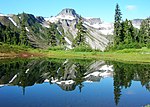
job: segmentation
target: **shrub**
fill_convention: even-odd
[[[77,52],[92,52],[93,51],[89,46],[85,46],[83,45],[81,46],[76,47],[72,50],[74,51]]]
[[[140,43],[134,42],[134,43],[126,44],[121,43],[116,46],[113,46],[109,48],[109,51],[119,50],[128,49],[139,49],[143,46],[139,44]]]
[[[54,51],[61,50],[65,50],[65,46],[56,46],[48,48],[48,50],[53,50]]]
[[[148,47],[150,50],[150,43],[148,43],[147,45],[147,49]]]

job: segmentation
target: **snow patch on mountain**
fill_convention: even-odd
[[[17,23],[10,17],[8,17],[9,20],[16,26],[17,26]]]
[[[55,17],[45,17],[47,18],[43,18],[48,22],[54,23],[58,21],[59,20]]]
[[[104,22],[100,23],[99,22],[92,24],[86,21],[84,21],[84,25],[85,24],[91,27],[99,30],[102,34],[107,35],[112,35],[113,33],[113,23],[108,23]]]
[[[83,22],[83,26],[87,29],[86,42],[92,49],[95,49],[104,51],[107,46],[109,43],[110,42],[108,38],[107,40],[107,35],[112,35],[113,33],[113,23],[107,23],[103,21],[99,18],[86,18],[82,17]],[[55,23],[61,25],[64,31],[65,35],[65,41],[67,42],[66,46],[68,49],[72,49],[72,42],[69,40],[73,40],[77,35],[77,30],[76,26],[79,20],[79,16],[75,11],[74,9],[64,9],[57,15],[52,17],[46,18],[45,19],[46,22],[49,23]],[[60,31],[59,33],[61,34]]]
[[[0,12],[0,16],[6,16],[8,15],[1,14]]]
[[[57,26],[57,31],[58,31],[61,36],[62,34],[62,33]]]
[[[100,30],[101,33],[105,35],[112,35],[113,33],[113,29],[109,30]]]
[[[67,46],[67,48],[72,49],[72,42],[66,37],[64,37],[65,41],[69,44],[65,46]]]
[[[75,18],[75,17],[67,15],[60,15],[55,18],[60,19],[70,20],[74,20]]]
[[[88,24],[87,25],[97,29],[101,28],[99,27],[101,26],[97,23],[98,24],[91,24],[87,22],[84,22],[84,24]]]
[[[71,45],[73,43],[66,37],[64,37],[67,43]]]
[[[50,22],[53,23],[58,22],[60,20],[74,20],[75,18],[75,17],[68,15],[59,15],[59,16],[47,18],[45,18],[45,20]]]
[[[53,23],[58,22],[60,20],[70,20],[71,21],[79,18],[79,15],[74,11],[76,10],[72,9],[66,8],[67,9],[63,9],[58,15],[53,17],[45,18],[45,20],[50,22]]]

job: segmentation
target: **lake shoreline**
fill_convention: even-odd
[[[129,49],[119,50],[107,52],[94,51],[94,50],[91,52],[80,52],[72,50],[53,50],[39,49],[35,49],[23,46],[17,46],[13,45],[3,44],[4,45],[0,45],[0,59],[11,58],[46,58],[52,58],[69,59],[92,59],[105,60],[112,61],[129,62],[147,63],[150,63],[150,49],[144,49],[146,48],[138,49]]]
[[[13,58],[52,58],[69,59],[92,59],[105,60],[112,61],[129,62],[146,63],[150,63],[150,56],[149,54],[135,53],[137,52],[130,53],[126,53],[110,52],[82,52],[66,51],[58,51],[44,50],[40,50],[34,49],[36,50],[28,50],[17,53],[15,52],[5,53],[7,52],[3,53],[5,52],[1,53],[0,51],[0,59]]]

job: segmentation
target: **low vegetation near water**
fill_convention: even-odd
[[[112,60],[130,62],[146,62],[150,63],[150,49],[146,48],[136,49],[128,49],[113,51],[105,52],[95,51],[97,50],[90,51],[84,52],[86,51],[69,50],[63,51],[65,50],[56,50],[58,51],[52,50],[48,50],[36,49],[30,48],[23,46],[18,46],[3,44],[1,44],[0,47],[0,58],[5,58],[22,57],[30,57],[28,58],[37,57],[42,57],[59,58],[67,58],[82,59],[86,58],[87,59],[97,59],[108,60]]]

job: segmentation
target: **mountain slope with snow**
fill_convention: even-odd
[[[0,14],[0,24],[7,26],[10,26],[11,28],[20,30],[23,19],[25,22],[25,28],[27,32],[27,36],[29,40],[33,47],[40,48],[48,48],[50,47],[48,43],[48,32],[51,23],[55,23],[57,31],[59,35],[59,36],[63,36],[66,43],[65,42],[66,49],[73,49],[72,44],[76,37],[77,37],[77,33],[78,31],[76,27],[80,17],[80,15],[76,13],[77,12],[73,9],[65,8],[67,9],[64,9],[58,14],[56,16],[50,17],[45,18],[41,16],[37,16],[37,17],[31,14],[21,13],[23,14],[13,15],[15,14],[8,15]],[[83,26],[84,26],[86,30],[85,39],[86,44],[87,44],[93,49],[104,51],[108,45],[109,43],[113,41],[113,29],[114,31],[113,23],[108,23],[104,21],[103,21],[99,18],[87,18],[81,17],[83,22]],[[133,26],[139,29],[142,21],[144,20],[140,19],[134,19],[136,20],[132,20]],[[59,44],[58,41],[59,43],[61,37],[58,37],[57,35],[57,44]]]
[[[84,27],[87,29],[87,32],[85,36],[86,37],[86,41],[85,42],[93,49],[97,49],[102,51],[106,50],[105,49],[108,45],[110,41],[109,36],[106,35],[112,35],[113,33],[113,24],[111,23],[107,23],[100,20],[102,19],[98,18],[84,18],[82,17]],[[78,15],[74,9],[70,9],[66,8],[68,9],[63,9],[59,14],[53,17],[47,18],[45,18],[46,22],[53,23],[59,23],[60,27],[61,25],[63,29],[65,34],[65,39],[68,44],[68,48],[69,47],[71,48],[73,40],[75,39],[77,35],[77,31],[76,24],[78,23],[79,19],[80,16]],[[69,44],[68,42],[69,40]]]

